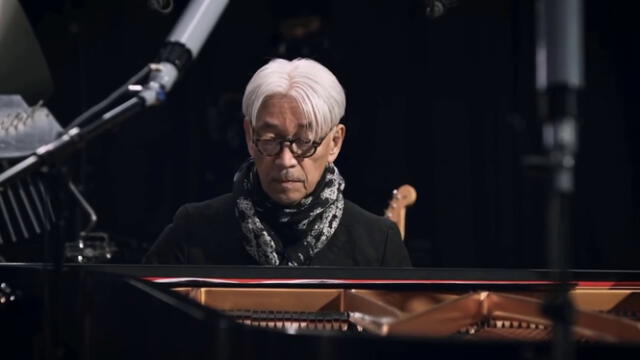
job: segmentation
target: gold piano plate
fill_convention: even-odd
[[[456,337],[464,339],[547,340],[551,335],[552,321],[544,315],[541,309],[545,298],[550,293],[543,291],[515,291],[509,292],[483,291],[399,291],[360,289],[330,289],[278,288],[181,287],[173,289],[204,305],[231,316],[244,325],[272,328],[294,333],[305,330],[320,331],[361,331],[382,336],[439,337]],[[578,287],[569,292],[575,306],[573,330],[575,338],[580,341],[624,343],[640,343],[640,290],[624,289],[582,288]]]

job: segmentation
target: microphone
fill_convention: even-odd
[[[453,7],[458,5],[458,0],[426,0],[425,2],[426,6],[425,10],[425,14],[428,18],[433,19],[437,18],[443,15],[449,9]]]
[[[163,101],[177,79],[191,61],[197,57],[204,43],[226,7],[228,0],[192,0],[167,38],[164,46],[161,50],[156,62],[150,65],[151,71],[148,84],[138,94],[144,99],[146,106],[155,105]]]

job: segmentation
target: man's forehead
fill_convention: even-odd
[[[254,128],[261,132],[272,132],[289,136],[295,134],[306,134],[312,131],[312,123],[308,120],[295,98],[288,95],[269,95],[261,104],[255,120]]]

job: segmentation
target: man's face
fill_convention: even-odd
[[[307,158],[297,157],[292,154],[288,142],[283,144],[281,152],[275,156],[265,156],[253,145],[253,138],[262,139],[271,139],[298,138],[309,139],[305,125],[304,115],[294,98],[284,95],[268,96],[262,103],[258,111],[254,129],[248,120],[244,121],[245,136],[249,152],[255,160],[257,170],[262,188],[277,203],[288,206],[295,205],[307,195],[313,191],[329,162],[333,162],[337,158],[345,132],[345,125],[339,124],[330,131],[318,147],[314,155]]]

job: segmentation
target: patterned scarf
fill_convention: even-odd
[[[288,207],[279,204],[270,199],[261,188],[254,161],[250,159],[242,165],[234,177],[233,195],[236,201],[235,212],[246,238],[243,244],[248,252],[262,265],[282,265],[291,266],[308,265],[313,256],[324,247],[336,229],[342,216],[344,204],[343,191],[345,182],[333,164],[328,165],[312,193],[305,197],[296,205]]]

